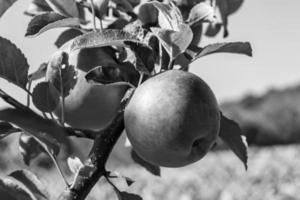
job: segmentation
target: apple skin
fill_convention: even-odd
[[[88,83],[85,78],[85,76],[89,70],[97,66],[116,66],[117,64],[111,57],[108,52],[108,48],[95,48],[93,49],[85,49],[73,52],[69,52],[69,64],[75,67],[77,74],[77,80],[72,90],[70,90],[69,95],[65,97],[64,112],[65,118],[65,122],[74,128],[94,130],[100,130],[104,128],[112,121],[120,106],[120,103],[129,85],[115,84],[108,85]],[[46,79],[52,81],[57,74],[55,66],[48,65],[46,76]],[[59,119],[61,116],[61,106],[62,102],[60,102],[54,113]],[[55,58],[54,54],[53,58]]]
[[[137,88],[126,108],[124,113],[125,127],[128,138],[137,154],[152,164],[165,167],[181,167],[197,161],[204,156],[216,141],[220,127],[220,114],[217,101],[212,91],[206,83],[197,76],[191,73],[178,70],[169,70],[150,78]]]

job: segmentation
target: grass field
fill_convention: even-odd
[[[300,200],[300,145],[290,145],[288,146],[276,146],[265,148],[251,147],[249,150],[249,170],[245,171],[241,162],[230,151],[223,151],[211,152],[202,160],[192,165],[183,168],[175,169],[171,169],[163,168],[161,178],[152,175],[142,168],[136,165],[129,165],[128,167],[114,166],[116,171],[135,180],[135,182],[131,187],[127,187],[124,180],[113,180],[120,189],[136,193],[142,196],[144,200]],[[0,164],[0,168],[2,165],[1,176],[16,169],[24,168],[15,145],[11,145],[1,149]],[[64,188],[63,181],[55,170],[48,171],[33,167],[33,171],[41,177],[42,181],[46,183],[50,192],[52,199],[56,199]],[[103,179],[93,190],[89,196],[88,200],[113,200],[117,198],[112,189]]]

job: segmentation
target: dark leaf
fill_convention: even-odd
[[[20,131],[19,129],[15,128],[9,123],[0,121],[0,140],[9,135],[12,133],[15,133]]]
[[[73,0],[46,0],[46,1],[53,10],[58,13],[64,16],[69,17],[77,17],[77,19],[80,15],[78,8],[75,1]]]
[[[68,60],[68,54],[64,52],[58,51],[57,51],[52,58],[48,65],[48,67],[51,72],[48,73],[46,79],[51,82],[59,93],[64,97],[68,96],[71,89],[73,89],[76,83],[77,79],[77,73],[75,70],[74,66],[69,65]]]
[[[133,8],[130,3],[126,0],[110,0],[116,4],[116,8],[121,11],[124,12],[130,12],[134,9]]]
[[[122,175],[117,172],[109,172],[109,178],[120,178],[125,179],[126,182],[128,186],[131,186],[135,181],[132,179],[128,177]]]
[[[121,70],[115,67],[104,67],[100,66],[93,69],[88,72],[87,73],[85,77],[88,82],[92,81],[97,83],[106,84],[118,83],[123,84],[127,84],[125,79],[122,75]]]
[[[143,167],[151,173],[156,176],[160,176],[160,167],[158,166],[156,166],[146,161],[142,158],[133,150],[131,150],[131,156],[134,161]]]
[[[33,194],[34,194],[37,199],[38,200],[45,200],[49,199],[49,195],[45,186],[39,179],[37,176],[28,170],[22,169],[24,170],[19,170],[15,171],[8,175],[23,183]]]
[[[219,136],[230,148],[243,163],[245,167],[246,171],[247,169],[247,162],[248,158],[247,151],[247,142],[245,136],[242,135],[242,131],[237,123],[232,120],[229,119],[222,115],[222,112],[221,115],[221,127],[220,129]]]
[[[62,47],[65,43],[74,38],[82,34],[82,32],[78,30],[74,29],[69,29],[61,33],[55,42],[55,46],[58,48]]]
[[[68,27],[76,27],[80,26],[80,22],[79,18],[70,18],[66,17],[54,12],[50,12],[39,15],[38,15],[33,18],[28,25],[25,36],[29,36],[34,37],[39,35],[44,32],[55,28]]]
[[[93,3],[94,3],[95,15],[100,19],[102,19],[105,14],[106,16],[106,14],[108,10],[108,8],[109,0],[94,0]]]
[[[7,9],[14,3],[17,1],[15,0],[1,0],[0,3],[0,17],[4,14]]]
[[[204,22],[213,22],[214,18],[214,9],[210,3],[208,2],[201,2],[197,4],[191,9],[187,22],[188,20],[188,24],[192,26],[193,25],[198,24]]]
[[[28,81],[27,77],[28,73],[29,66],[27,62],[27,60],[22,52],[12,43],[8,40],[4,38],[0,37],[0,76],[8,81],[13,83],[24,89],[26,89],[26,85]]]
[[[28,75],[28,80],[33,81],[40,79],[45,77],[47,69],[47,67],[48,63],[42,63],[36,71]]]
[[[7,177],[5,178],[0,178],[0,191],[1,199],[5,197],[6,196],[9,198],[4,200],[8,200],[36,200],[36,199],[28,190],[23,184],[13,178]]]
[[[82,35],[75,38],[71,46],[71,50],[90,48],[100,47],[111,46],[128,47],[129,44],[132,44],[130,43],[125,43],[127,42],[131,42],[136,43],[141,45],[145,45],[144,43],[139,40],[136,36],[128,32],[122,30],[114,29],[107,29],[100,32],[90,32]]]
[[[32,95],[32,99],[33,103],[40,111],[49,113],[55,110],[56,108],[59,103],[59,93],[56,88],[55,88],[51,82],[39,82],[41,83],[37,84],[33,91]]]
[[[42,153],[43,151],[42,147],[40,145],[34,137],[23,132],[20,134],[19,141],[19,150],[23,158],[24,163],[28,166],[30,165],[32,159],[34,159]]]
[[[187,49],[191,42],[193,38],[193,33],[189,26],[185,24],[181,24],[180,27],[180,31],[176,31],[158,28],[152,27],[151,30],[158,38],[168,53],[171,58],[171,60],[174,60],[178,55],[182,53]]]
[[[229,43],[218,43],[209,45],[203,48],[198,48],[197,51],[193,57],[193,61],[199,58],[210,54],[217,53],[235,53],[242,54],[250,56],[252,56],[252,50],[251,46],[249,42],[233,42]]]
[[[117,192],[119,200],[143,200],[141,199],[143,198],[138,195],[130,193],[124,192],[119,192],[118,194]]]
[[[25,14],[34,17],[32,16],[36,16],[42,14],[46,12],[50,12],[53,11],[45,1],[46,0],[33,0],[29,5],[25,12],[23,13]]]

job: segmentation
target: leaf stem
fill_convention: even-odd
[[[96,18],[95,14],[94,1],[93,0],[89,0],[91,1],[91,6],[93,18],[92,22],[93,20],[93,28],[95,32],[97,31],[96,24]]]
[[[30,102],[31,98],[30,100],[31,95],[28,91],[27,94],[27,105],[28,109],[30,106]],[[32,82],[30,79],[28,82],[28,89],[26,90],[30,91],[31,89]]]
[[[64,92],[63,83],[62,74],[62,70],[60,66],[59,70],[60,82],[60,89],[62,101],[61,110],[61,119],[60,121],[62,126],[64,127],[65,119],[65,103]]]

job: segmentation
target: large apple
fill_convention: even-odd
[[[109,53],[110,52],[109,48],[96,48],[79,50],[79,51],[70,52],[63,47],[62,50],[66,50],[69,54],[68,59],[70,66],[74,66],[77,73],[76,83],[65,98],[64,107],[65,122],[75,128],[98,130],[102,129],[108,125],[116,114],[120,106],[120,102],[129,86],[127,85],[114,84],[110,85],[94,84],[87,82],[85,76],[90,69],[99,66],[116,66],[118,65],[114,59]],[[56,79],[59,74],[57,71],[57,66],[51,64],[50,60],[47,70],[46,76],[47,80],[52,81]],[[58,118],[61,118],[62,106],[62,102],[61,101],[54,112]],[[61,52],[59,51],[53,56],[53,60],[57,58]]]
[[[153,164],[166,167],[180,167],[194,162],[200,159],[205,155],[215,142],[219,132],[220,124],[220,117],[218,105],[215,97],[212,91],[206,83],[197,76],[191,73],[178,70],[170,70],[157,75],[149,79],[137,88],[126,108],[124,113],[125,127],[128,138],[132,145],[134,150],[144,159]]]

